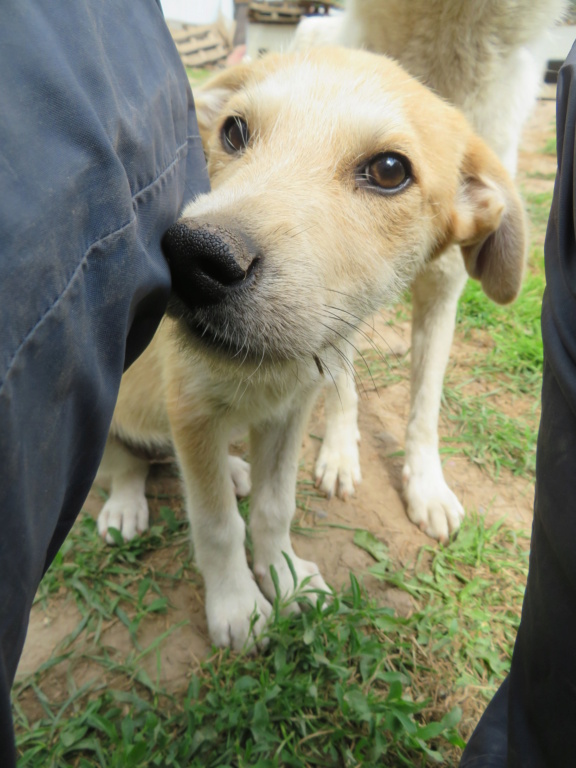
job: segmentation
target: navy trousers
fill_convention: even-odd
[[[78,0],[63,4],[47,0],[3,0],[0,12],[0,763],[5,768],[16,765],[9,693],[23,645],[32,601],[40,580],[78,514],[98,468],[123,371],[150,340],[164,311],[170,288],[170,275],[159,246],[162,233],[176,220],[184,204],[199,192],[207,191],[208,183],[188,81],[156,0]]]
[[[576,46],[560,72],[557,99],[557,135],[558,171],[545,245],[546,287],[542,311],[542,330],[544,346],[544,364],[541,419],[537,449],[536,486],[529,572],[521,619],[509,675],[486,710],[470,740],[460,763],[462,768],[569,768],[576,765],[576,623],[576,201],[575,193]]]

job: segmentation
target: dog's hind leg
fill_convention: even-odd
[[[411,410],[407,428],[403,477],[404,491],[409,519],[430,536],[444,542],[457,530],[464,515],[463,507],[445,481],[439,454],[438,422],[443,382],[453,336],[458,299],[466,282],[466,275],[460,250],[454,246],[429,265],[415,280],[412,291],[413,301],[411,367]]]
[[[358,397],[353,377],[350,372],[343,370],[336,374],[334,382],[327,384],[325,394],[325,432],[315,468],[316,486],[330,498],[335,494],[344,500],[353,495],[356,487],[361,481],[361,475],[358,445],[360,438],[357,422],[358,418]]]
[[[218,418],[194,417],[193,409],[187,408],[184,398],[174,398],[177,407],[169,414],[173,433],[173,439],[183,477],[196,563],[204,579],[206,611],[211,640],[217,645],[238,650],[257,641],[271,612],[271,606],[260,591],[248,566],[245,550],[245,525],[238,511],[228,455],[228,432]]]
[[[254,555],[254,572],[263,591],[272,600],[275,595],[275,587],[271,572],[271,566],[275,568],[282,598],[290,595],[304,579],[308,579],[308,590],[330,591],[321,576],[315,563],[303,560],[294,553],[290,536],[290,525],[296,506],[295,494],[299,455],[303,432],[306,425],[315,393],[310,393],[309,397],[303,395],[288,416],[271,421],[251,429],[250,437],[253,481],[251,504],[250,526]],[[314,602],[317,598],[317,593],[310,591],[309,597]],[[289,610],[298,610],[297,604],[292,603]],[[293,574],[285,557],[291,561]]]
[[[242,498],[248,496],[251,488],[250,464],[239,457],[230,454],[228,458],[228,463],[230,474],[234,486],[235,496]]]
[[[132,454],[129,449],[111,434],[107,440],[105,451],[98,473],[97,480],[107,476],[110,480],[110,496],[100,512],[97,523],[99,533],[110,545],[115,541],[109,533],[109,528],[114,528],[120,531],[124,540],[128,541],[148,528],[149,512],[145,491],[145,485],[150,463]]]

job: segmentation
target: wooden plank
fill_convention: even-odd
[[[171,33],[183,63],[190,67],[199,67],[220,62],[230,53],[232,40],[234,35],[236,25],[220,16],[215,24],[207,25],[194,25],[186,24],[171,29]]]
[[[185,25],[180,28],[171,28],[171,34],[175,42],[185,41],[193,37],[201,36],[215,29],[214,25],[205,25],[201,26],[189,25]]]
[[[218,33],[211,32],[201,38],[193,38],[188,41],[180,43],[177,46],[178,50],[181,55],[185,55],[193,53],[197,50],[204,50],[218,46],[224,46],[224,42],[222,38]]]
[[[185,66],[194,67],[201,67],[210,64],[217,63],[226,57],[228,53],[228,49],[221,45],[208,50],[200,50],[193,53],[180,56]]]
[[[304,13],[298,2],[286,0],[282,3],[265,0],[253,0],[249,6],[249,20],[262,23],[291,23],[296,25]]]

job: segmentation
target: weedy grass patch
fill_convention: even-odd
[[[51,686],[54,671],[69,664],[69,651],[56,657],[17,686],[16,720],[21,767],[164,766],[220,767],[229,766],[407,766],[456,765],[463,740],[458,729],[464,703],[472,696],[479,711],[507,669],[515,635],[526,570],[526,541],[501,524],[486,528],[482,518],[468,519],[458,537],[447,547],[424,547],[416,564],[400,570],[392,564],[386,545],[367,531],[357,530],[354,541],[375,559],[370,575],[409,594],[414,607],[410,616],[401,618],[369,597],[353,575],[347,591],[311,606],[303,585],[295,599],[307,609],[299,615],[283,614],[284,603],[277,597],[266,650],[256,656],[218,651],[197,667],[183,693],[170,694],[143,671],[140,650],[118,664],[97,646],[86,656],[100,673],[88,684],[77,686],[71,673],[56,697]],[[139,612],[138,597],[121,594],[127,616]],[[118,596],[107,581],[92,588],[116,601]],[[33,697],[41,711],[34,719],[27,715],[26,697]],[[139,544],[134,551],[146,571],[146,557]],[[101,593],[93,609],[98,612],[105,601]]]
[[[523,597],[528,564],[528,536],[512,530],[500,521],[488,527],[481,515],[469,515],[456,538],[447,546],[428,546],[421,549],[416,563],[402,570],[396,569],[383,548],[372,549],[375,538],[364,532],[357,533],[356,541],[370,552],[376,561],[369,573],[407,593],[414,599],[415,609],[409,620],[415,636],[415,643],[426,661],[420,664],[420,669],[428,667],[430,674],[435,674],[435,666],[439,667],[438,685],[457,694],[458,690],[473,690],[483,704],[489,699],[508,668],[519,621],[519,609]]]

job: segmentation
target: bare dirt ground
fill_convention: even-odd
[[[353,544],[353,528],[367,529],[387,544],[397,566],[412,561],[421,545],[433,543],[407,520],[401,493],[402,458],[396,455],[402,449],[409,404],[409,381],[405,378],[391,386],[375,391],[369,383],[360,400],[361,455],[363,479],[356,496],[347,502],[309,497],[307,512],[298,511],[296,516],[305,527],[318,527],[314,536],[294,534],[294,548],[299,555],[317,562],[327,582],[336,587],[348,585],[350,570],[360,576],[371,563],[370,556]],[[191,667],[206,655],[210,648],[203,608],[203,590],[200,577],[173,585],[166,593],[173,607],[167,613],[150,618],[143,624],[141,641],[144,646],[178,622],[185,622],[160,645],[162,682],[172,689],[184,688]],[[515,477],[503,469],[497,481],[484,470],[465,457],[451,457],[445,463],[444,469],[447,480],[468,511],[479,511],[491,522],[504,517],[512,525],[529,531],[532,517],[533,481]],[[51,599],[46,608],[36,604],[32,612],[29,634],[20,667],[20,675],[32,672],[45,662],[78,622],[80,615],[72,598],[62,594]],[[534,171],[549,175],[555,171],[555,157],[541,153],[543,146],[554,134],[554,90],[546,89],[547,100],[539,100],[525,131],[520,160],[518,181],[523,189],[534,192],[549,191],[554,183],[550,179],[532,178]],[[148,486],[152,516],[157,516],[159,507],[169,503],[178,514],[184,514],[174,467],[153,468]],[[321,402],[316,409],[304,446],[301,473],[302,481],[310,480],[319,442],[315,436],[323,433]],[[384,313],[377,323],[377,330],[384,335],[390,348],[400,355],[409,354],[410,332],[408,320],[389,328],[385,321],[392,313]],[[123,623],[115,621],[104,627],[100,641],[119,659],[134,649]],[[464,366],[491,341],[478,333],[468,340],[457,335],[450,366]],[[364,582],[371,593],[403,614],[410,610],[410,599],[405,593],[387,588],[367,577]],[[175,571],[174,552],[168,549],[155,552],[152,557],[159,568]],[[77,685],[102,673],[86,662],[75,667]],[[102,502],[99,493],[92,491],[85,508],[95,517]],[[512,395],[504,395],[501,404],[502,409],[512,414],[520,404]],[[144,662],[156,678],[157,660],[152,653]],[[440,434],[446,434],[451,425],[441,419]],[[58,683],[55,679],[53,693],[58,696]],[[378,340],[384,353],[385,344]]]

